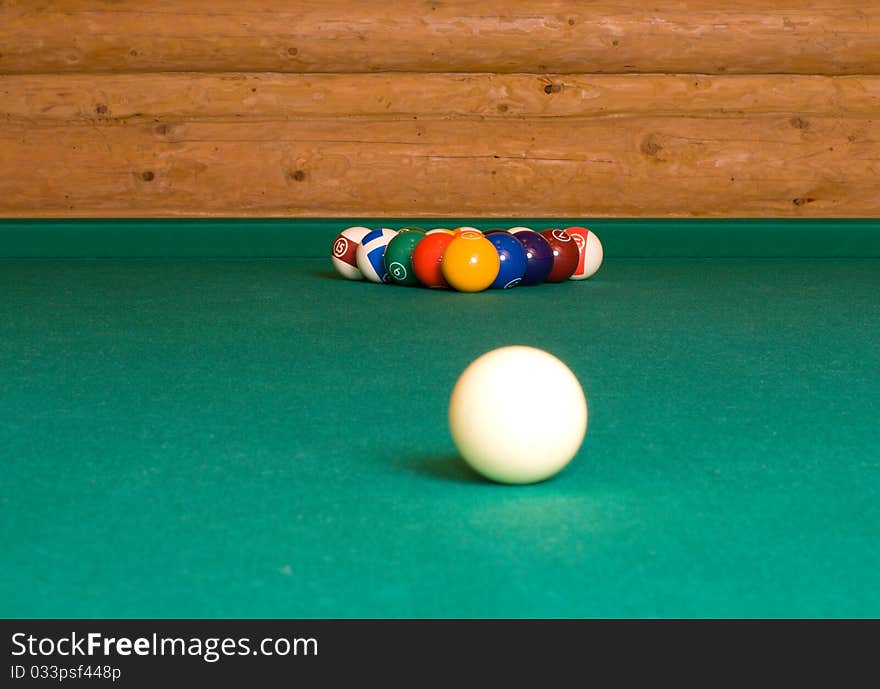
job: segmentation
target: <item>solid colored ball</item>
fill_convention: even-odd
[[[604,256],[603,247],[597,235],[589,229],[582,227],[570,227],[565,229],[578,245],[579,253],[579,262],[570,279],[575,280],[584,280],[590,278],[598,271],[602,264]]]
[[[467,232],[476,232],[482,234],[482,232],[476,228],[468,226],[463,226],[453,229],[453,235],[457,237],[461,235],[462,233]]]
[[[553,267],[553,252],[551,246],[543,236],[533,231],[520,231],[512,235],[521,243],[525,251],[527,263],[526,270],[521,280],[520,284],[525,286],[536,285],[543,282]]]
[[[527,262],[524,248],[517,238],[502,230],[487,233],[486,239],[493,244],[499,257],[500,262],[499,273],[489,288],[496,289],[506,289],[514,287],[521,281],[527,266]]]
[[[356,226],[347,228],[340,233],[333,242],[331,253],[332,264],[338,273],[347,279],[354,280],[363,280],[364,276],[358,267],[356,259],[357,249],[363,239],[371,230],[365,227]]]
[[[554,258],[552,267],[546,278],[546,282],[563,282],[568,280],[577,268],[580,257],[579,249],[574,239],[563,230],[559,229],[547,229],[540,233],[550,244]]]
[[[473,361],[458,378],[451,395],[449,406],[449,425],[454,443],[464,461],[482,476],[498,482],[513,484],[535,483],[551,477],[567,466],[579,451],[586,433],[588,411],[583,389],[572,371],[558,358],[543,350],[524,346],[509,346],[490,351]]]
[[[494,245],[477,230],[465,230],[451,241],[444,253],[441,263],[441,268],[444,278],[453,289],[463,292],[477,292],[487,289],[498,276],[500,265],[500,259]]]
[[[384,254],[387,246],[398,233],[394,230],[386,228],[380,228],[372,231],[363,237],[357,251],[356,259],[358,267],[366,279],[372,282],[379,283],[388,282],[390,277],[385,267]]]
[[[412,257],[415,247],[425,235],[423,230],[407,228],[401,230],[388,244],[384,254],[385,268],[393,283],[404,285],[415,285],[420,283],[412,266]]]
[[[429,232],[418,243],[413,251],[412,262],[414,271],[417,278],[424,285],[431,288],[448,288],[449,286],[441,270],[441,263],[443,255],[447,247],[454,239],[451,233],[443,232]]]

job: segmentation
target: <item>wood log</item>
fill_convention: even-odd
[[[742,115],[766,115],[868,117],[880,115],[880,79],[866,77],[773,76],[552,75],[386,73],[343,75],[247,74],[210,75],[198,74],[19,75],[0,77],[0,117],[31,122],[54,120],[97,125],[123,121],[214,119],[236,120],[314,117],[352,119],[368,117],[393,118],[553,118],[644,114],[731,117]]]
[[[173,71],[363,72],[387,71],[541,73],[703,73],[877,74],[880,66],[880,4],[855,0],[821,4],[799,0],[738,0],[724,4],[711,0],[658,0],[623,3],[606,1],[542,0],[514,3],[497,0],[420,0],[404,3],[394,0],[256,0],[154,0],[149,3],[121,0],[98,3],[91,0],[2,0],[0,10],[0,73]]]
[[[341,216],[656,217],[855,217],[880,215],[880,118],[876,118],[880,81],[879,77],[717,77],[478,75],[239,75],[178,75],[22,76],[0,79],[0,215],[7,217]]]

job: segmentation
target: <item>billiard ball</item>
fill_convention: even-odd
[[[455,384],[449,401],[448,420],[453,441],[463,460],[479,474],[497,482],[512,484],[534,483],[551,477],[567,466],[579,451],[586,433],[588,411],[583,389],[571,369],[555,356],[541,349],[523,346],[508,346],[489,351],[476,359],[462,372]]]
[[[462,233],[467,232],[476,232],[482,234],[478,229],[473,227],[467,226],[461,226],[463,227],[458,227],[453,230],[453,235],[457,237],[461,235]]]
[[[430,235],[438,233],[454,234],[453,230],[446,228],[434,228],[427,231],[426,235]]]
[[[524,248],[520,242],[513,236],[503,230],[486,233],[486,239],[493,244],[499,257],[500,263],[498,275],[490,286],[491,289],[507,289],[516,286],[521,280],[526,270],[527,262]]]
[[[553,265],[545,280],[554,283],[567,281],[571,277],[578,265],[580,257],[578,246],[571,236],[561,229],[547,229],[540,233],[550,244],[553,254]]]
[[[545,280],[553,266],[553,252],[551,246],[541,234],[533,231],[522,231],[512,234],[522,245],[526,254],[527,265],[526,270],[519,285],[529,286],[539,284]]]
[[[442,232],[428,232],[418,243],[413,251],[412,262],[416,278],[424,285],[431,288],[449,288],[448,284],[442,273],[441,266],[442,257],[447,247],[454,239],[452,233]]]
[[[478,292],[487,289],[494,281],[499,273],[500,259],[494,245],[477,230],[463,230],[459,235],[454,237],[444,252],[441,263],[441,270],[446,281],[453,289],[463,292]]]
[[[371,229],[364,227],[356,226],[347,228],[340,233],[333,242],[331,253],[332,264],[338,273],[347,279],[354,280],[361,280],[365,278],[357,265],[356,258],[357,249],[363,237],[369,233]]]
[[[531,228],[521,226],[517,226],[511,228],[507,231],[512,234],[515,234],[519,232],[536,232]]]
[[[604,255],[603,247],[597,235],[585,227],[570,227],[565,229],[578,245],[579,253],[579,263],[570,279],[575,280],[584,280],[590,278],[598,271],[602,264]]]
[[[418,243],[425,235],[423,230],[406,228],[399,231],[397,235],[389,242],[385,250],[384,257],[385,268],[393,283],[404,285],[417,285],[419,281],[414,272],[412,262],[413,251]]]
[[[385,249],[390,242],[398,233],[394,229],[382,228],[371,231],[363,237],[357,251],[356,258],[358,267],[366,279],[372,282],[379,283],[388,282],[390,277],[385,267],[384,260]]]

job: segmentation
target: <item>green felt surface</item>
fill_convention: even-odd
[[[795,257],[844,258],[880,257],[880,219],[682,219],[502,218],[420,218],[320,218],[312,219],[214,219],[0,220],[0,258],[75,258],[224,257],[228,258],[259,257],[326,258],[333,240],[343,228],[354,225],[399,228],[404,226],[435,227],[473,226],[482,229],[523,225],[539,230],[551,227],[586,226],[598,234],[608,256],[617,258],[726,257],[790,258]]]
[[[577,617],[880,616],[880,385],[880,261],[609,261],[592,281],[469,295],[350,282],[335,278],[326,260],[152,261],[30,261],[0,261],[0,543],[0,617]],[[498,486],[476,478],[457,460],[446,424],[446,403],[458,373],[482,351],[515,342],[541,347],[566,360],[585,387],[590,409],[588,436],[575,462],[553,480],[530,487]]]

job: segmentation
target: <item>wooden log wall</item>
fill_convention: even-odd
[[[713,2],[694,0],[620,3],[537,0],[524,1],[272,0],[44,1],[0,0],[0,217],[365,216],[879,217],[880,213],[880,4],[843,0],[831,5],[801,0]]]

